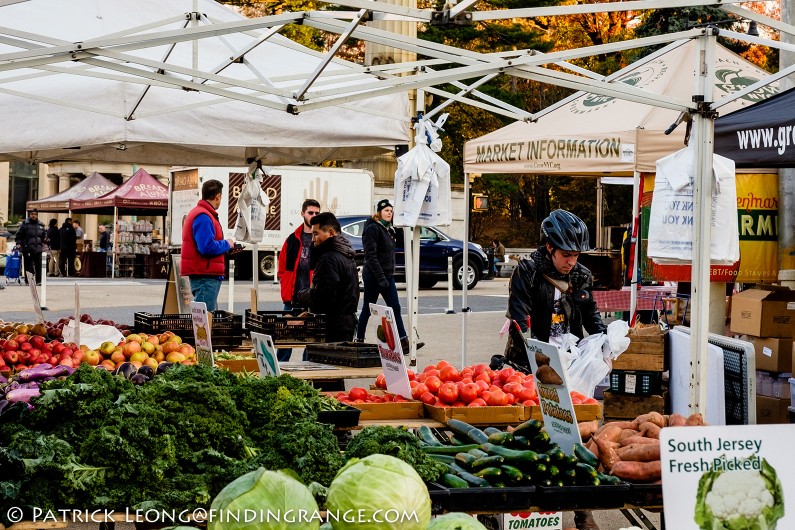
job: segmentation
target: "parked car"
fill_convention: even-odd
[[[419,287],[431,288],[438,282],[447,280],[448,257],[453,257],[453,285],[455,289],[462,289],[463,277],[467,277],[468,290],[474,288],[481,278],[488,274],[488,259],[481,246],[470,242],[468,246],[468,270],[464,275],[463,258],[464,245],[462,241],[453,239],[438,229],[431,227],[420,227],[420,241]],[[356,253],[357,264],[360,270],[364,261],[364,251],[361,238],[367,216],[347,216],[338,218],[344,235],[349,239]],[[403,230],[397,230],[398,238],[396,249],[396,281],[405,281],[405,257],[402,238]]]

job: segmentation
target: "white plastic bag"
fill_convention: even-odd
[[[573,361],[567,372],[569,389],[583,394],[592,398],[596,385],[604,379],[612,368],[611,362],[603,356],[602,347],[605,341],[605,334],[599,333],[587,337],[580,342],[577,347],[581,353]]]
[[[264,171],[255,165],[247,174],[246,181],[237,202],[238,213],[235,228],[235,240],[246,242],[259,243],[262,239],[264,232],[267,210],[270,200],[261,188]]]
[[[84,345],[93,350],[98,348],[104,342],[109,341],[116,344],[124,340],[124,336],[116,327],[108,325],[92,325],[80,322],[80,345]],[[68,323],[63,329],[63,343],[76,342],[76,328],[74,319],[70,319]]]
[[[631,340],[627,335],[629,331],[629,324],[625,321],[621,320],[617,320],[609,323],[606,334],[606,340],[603,349],[604,356],[611,359],[615,359],[622,353],[627,350],[630,344]]]

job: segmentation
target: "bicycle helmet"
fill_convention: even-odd
[[[589,234],[588,229],[584,222],[578,217],[571,213],[561,209],[552,212],[542,223],[541,231],[543,237],[552,247],[566,251],[570,251],[581,252],[590,250],[589,243]]]

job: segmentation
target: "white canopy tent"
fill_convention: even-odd
[[[162,20],[150,20],[135,27],[120,23],[102,32],[102,20],[95,36],[82,39],[80,24],[68,24],[96,7],[86,0],[69,3],[62,18],[50,17],[44,8],[29,18],[26,7],[39,4],[60,9],[56,0],[31,0],[18,4],[0,0],[0,114],[12,109],[21,96],[52,104],[52,90],[27,94],[13,85],[47,75],[92,76],[105,81],[123,80],[138,85],[138,93],[116,92],[115,99],[126,98],[123,109],[94,109],[66,79],[63,84],[72,99],[58,102],[64,107],[80,109],[79,118],[98,112],[136,121],[121,137],[91,137],[84,143],[76,136],[62,135],[57,143],[39,138],[40,134],[23,134],[25,142],[17,142],[0,132],[0,152],[6,160],[96,159],[90,151],[108,156],[107,160],[140,160],[143,155],[155,157],[155,145],[163,145],[173,164],[185,159],[184,148],[193,149],[189,162],[207,164],[197,154],[211,151],[218,146],[200,136],[196,143],[174,142],[156,127],[144,127],[150,137],[133,136],[143,117],[186,111],[185,125],[213,134],[207,126],[224,128],[225,119],[203,119],[206,106],[225,105],[234,110],[239,102],[295,113],[353,104],[362,112],[365,100],[420,88],[450,100],[473,105],[517,119],[533,119],[534,115],[479,92],[476,87],[497,74],[511,75],[692,114],[700,164],[696,185],[693,276],[693,383],[691,404],[697,411],[706,401],[700,366],[707,343],[707,304],[701,290],[708,282],[708,267],[701,250],[709,247],[709,179],[703,175],[711,175],[713,111],[731,101],[795,71],[795,67],[787,68],[716,102],[713,96],[716,28],[697,28],[684,32],[543,54],[528,49],[484,54],[413,38],[361,25],[364,19],[412,21],[426,23],[464,22],[712,5],[715,0],[640,0],[478,12],[469,10],[478,0],[465,0],[442,11],[423,10],[367,0],[339,0],[335,3],[352,7],[358,11],[288,13],[244,21],[215,11],[208,0],[195,0],[189,9],[186,0],[167,3],[180,8],[167,15],[175,25],[179,19],[186,27],[161,31]],[[573,59],[668,43],[682,39],[698,40],[699,81],[687,98],[656,94],[622,83],[610,83],[608,78],[566,62]],[[251,52],[271,39],[286,48],[295,46],[274,38],[282,24],[297,22],[340,35],[336,43],[305,70],[293,67],[288,74],[265,78],[262,65],[250,63]],[[338,62],[333,57],[348,37],[417,53],[424,59],[412,62],[367,67]],[[231,154],[263,159],[270,164],[269,153],[275,158],[285,149],[308,149],[285,137],[281,143],[260,133],[256,142],[229,142],[246,148]],[[720,7],[729,13],[795,35],[795,28],[737,6],[744,0],[723,0]],[[168,87],[183,97],[182,90],[199,92],[202,98],[195,104],[177,98],[143,112],[150,91]],[[208,66],[197,52],[205,40],[236,41],[215,66]],[[795,51],[793,45],[721,30],[721,35]],[[12,113],[13,118],[45,131],[46,120]],[[463,289],[462,355],[465,359],[467,292]],[[241,65],[254,69],[242,79],[226,75]],[[306,125],[328,129],[320,114],[313,113]],[[191,57],[190,66],[175,65],[170,55]],[[61,38],[41,34],[44,19]],[[237,128],[229,128],[221,135],[228,143],[230,135],[244,134]],[[460,90],[454,94],[436,87],[449,82]],[[123,151],[141,147],[138,157],[125,158]],[[376,105],[366,110],[377,115],[390,106]],[[142,0],[134,5],[158,7],[154,0]],[[145,56],[152,47],[160,51],[153,58]],[[98,3],[120,8],[121,2]],[[249,37],[243,44],[236,40],[241,34]],[[323,156],[303,156],[303,160],[319,159]],[[221,150],[225,165],[230,154]],[[335,155],[328,146],[325,159]],[[191,41],[188,53],[181,44]],[[15,98],[10,107],[5,97]],[[460,81],[476,79],[467,86]],[[341,129],[332,123],[336,136]],[[85,20],[93,28],[97,22]]]

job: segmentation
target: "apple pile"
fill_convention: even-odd
[[[352,405],[366,403],[378,403],[405,402],[410,401],[400,395],[396,395],[387,392],[376,394],[360,387],[354,387],[348,392],[337,392],[334,396],[337,400],[344,404]]]
[[[181,337],[169,331],[159,334],[130,334],[122,341],[117,344],[109,341],[103,342],[97,350],[88,350],[86,346],[81,346],[85,351],[81,357],[82,361],[94,366],[99,366],[114,372],[118,366],[128,362],[137,368],[148,366],[156,370],[161,363],[166,362],[177,364],[195,364],[196,360],[194,347],[189,344],[183,342]]]
[[[460,372],[447,361],[442,360],[435,365],[429,365],[419,375],[408,370],[412,397],[429,405],[461,407],[506,406],[518,404],[525,406],[539,406],[538,395],[534,377],[517,371],[509,367],[498,370],[491,370],[487,364],[478,364],[465,367]],[[598,404],[598,401],[573,390],[571,394],[573,404]],[[375,382],[377,388],[386,388],[385,376],[380,373]]]
[[[47,342],[43,336],[22,334],[17,333],[14,338],[0,339],[0,374],[8,374],[12,372],[18,372],[45,363],[52,365],[64,365],[70,367],[76,367],[79,363],[83,353],[74,343],[65,344],[58,341]]]
[[[47,321],[43,323],[46,330],[46,334],[49,338],[57,340],[63,338],[63,328],[68,325],[69,321],[73,319],[73,317],[62,317],[56,322]],[[82,314],[79,321],[92,325],[107,325],[116,327],[125,337],[131,333],[129,325],[121,324],[116,323],[111,320],[101,319],[94,320],[89,314]]]

